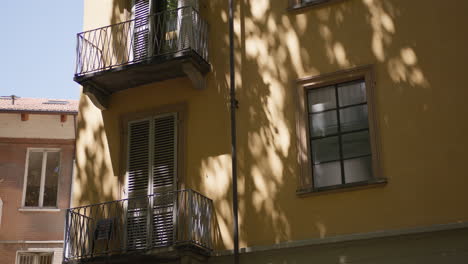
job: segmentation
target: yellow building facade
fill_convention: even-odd
[[[411,263],[465,263],[468,259],[468,213],[466,209],[468,178],[464,166],[468,156],[467,124],[462,120],[468,112],[463,74],[468,39],[463,32],[468,4],[464,1],[343,0],[339,1],[235,0],[234,19],[234,58],[237,101],[237,136],[240,258],[242,263]],[[174,116],[172,154],[175,161],[172,188],[176,190],[191,190],[208,198],[211,205],[210,218],[206,220],[202,212],[195,213],[194,219],[209,221],[210,245],[198,258],[195,252],[170,255],[171,261],[230,263],[234,246],[233,233],[229,75],[228,3],[220,0],[178,1],[161,6],[149,0],[149,18],[139,25],[137,0],[84,0],[84,27],[78,60],[82,67],[75,77],[83,86],[80,107],[72,206],[77,207],[112,201],[123,201],[116,208],[134,208],[125,199],[132,198],[131,176],[142,171],[132,171],[133,136],[140,130],[131,126],[147,119],[156,136],[149,140],[150,159],[157,157],[158,121],[169,114]],[[98,243],[111,244],[117,230],[104,239],[99,236],[73,244],[73,237],[69,237],[69,252],[80,244],[95,253]],[[189,9],[190,34],[188,49],[198,55],[182,55],[185,9]],[[129,239],[130,213],[122,211],[126,220],[118,229]],[[149,44],[141,44],[146,53],[140,54],[137,33],[146,31]],[[151,242],[145,237],[145,244],[139,249],[156,258],[160,251],[149,250]],[[183,207],[179,196],[172,205],[171,214]],[[160,187],[143,189],[151,197],[156,197]],[[97,222],[88,229],[98,229],[106,221]],[[156,184],[158,175],[150,173],[151,184]],[[155,160],[150,167],[153,172],[159,169]],[[70,260],[83,258],[69,253]],[[151,207],[160,203],[151,198]],[[205,44],[207,54],[200,54]],[[175,229],[181,230],[174,219]]]

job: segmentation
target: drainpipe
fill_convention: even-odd
[[[69,234],[68,225],[70,220],[69,217],[70,210],[71,206],[73,189],[74,175],[75,171],[74,171],[76,159],[76,149],[77,131],[76,120],[77,114],[73,114],[73,120],[74,140],[73,151],[72,155],[71,164],[71,180],[70,185],[69,202],[68,207],[65,213],[65,220],[64,231],[63,248],[62,261],[65,261],[65,258],[68,257],[68,253],[69,249],[67,244],[68,240],[67,239]]]
[[[238,102],[236,98],[235,89],[235,78],[234,71],[235,73],[234,62],[234,38],[233,17],[234,5],[233,0],[229,0],[229,41],[230,73],[230,88],[231,128],[232,173],[233,214],[234,219],[233,220],[234,246],[234,263],[237,264],[239,263],[239,246],[238,223],[238,202],[237,179],[237,149],[236,145],[237,141],[236,134],[236,111],[238,107]]]
[[[69,207],[71,207],[71,205],[73,194],[72,196],[73,189],[73,185],[74,175],[75,171],[74,171],[76,160],[76,152],[77,146],[76,142],[77,138],[77,131],[76,120],[77,114],[74,114],[73,116],[73,120],[74,138],[74,143],[72,157],[71,177],[70,194]]]

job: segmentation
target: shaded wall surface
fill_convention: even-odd
[[[467,124],[461,120],[468,112],[462,71],[468,55],[466,49],[468,38],[460,32],[460,26],[467,23],[468,2],[459,0],[448,3],[440,1],[409,1],[346,0],[293,12],[287,11],[287,1],[236,1],[235,34],[235,55],[237,94],[239,101],[237,134],[239,159],[240,237],[241,247],[277,244],[281,242],[348,234],[468,221],[468,211],[463,209],[468,200],[466,189],[468,182],[464,167],[468,155]],[[80,102],[77,148],[77,169],[74,181],[75,191],[72,205],[80,205],[122,198],[126,160],[122,154],[126,141],[122,121],[128,113],[151,111],[173,104],[185,104],[187,114],[183,121],[186,131],[183,169],[179,172],[180,188],[194,188],[213,200],[217,216],[218,249],[233,248],[232,235],[230,144],[228,91],[229,87],[227,5],[224,1],[201,1],[200,12],[210,25],[210,62],[213,70],[206,76],[207,86],[203,91],[195,90],[188,79],[180,78],[129,89],[112,95],[108,110],[100,111],[83,95]],[[388,183],[383,187],[336,193],[327,193],[301,198],[296,195],[299,169],[296,159],[298,148],[295,128],[296,90],[295,80],[369,64],[375,68],[375,101],[381,147],[381,166]],[[85,30],[120,22],[128,17],[129,7],[125,1],[87,1],[85,5]]]
[[[241,263],[256,263],[281,264],[304,263],[319,263],[323,264],[334,263],[344,264],[349,263],[369,264],[374,263],[388,264],[399,263],[422,263],[435,264],[442,263],[461,264],[465,263],[468,258],[468,249],[467,238],[468,230],[460,231],[447,231],[424,234],[401,236],[396,237],[330,244],[281,249],[251,253],[242,254],[240,259]],[[223,264],[233,263],[233,256],[225,256],[221,257],[211,257],[209,263]]]

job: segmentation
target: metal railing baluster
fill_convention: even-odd
[[[189,244],[210,251],[213,243],[213,202],[209,199],[194,190],[180,190],[175,192],[157,193],[148,196],[132,198],[67,209],[65,233],[64,262],[82,260],[100,256],[109,256],[115,254],[123,254],[128,251],[143,250],[148,250],[152,248],[172,246],[180,244]],[[144,222],[148,229],[140,230],[141,217],[148,217]],[[148,232],[152,233],[144,238],[139,236]],[[165,225],[170,222],[172,226]],[[171,219],[167,218],[170,214]]]

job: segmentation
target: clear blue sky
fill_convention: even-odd
[[[0,42],[1,61],[0,66],[0,96],[10,95],[14,94],[21,97],[65,99],[78,99],[80,88],[73,80],[75,57],[76,33],[82,31],[83,0],[3,0],[0,6],[1,15],[0,20],[1,29]]]

